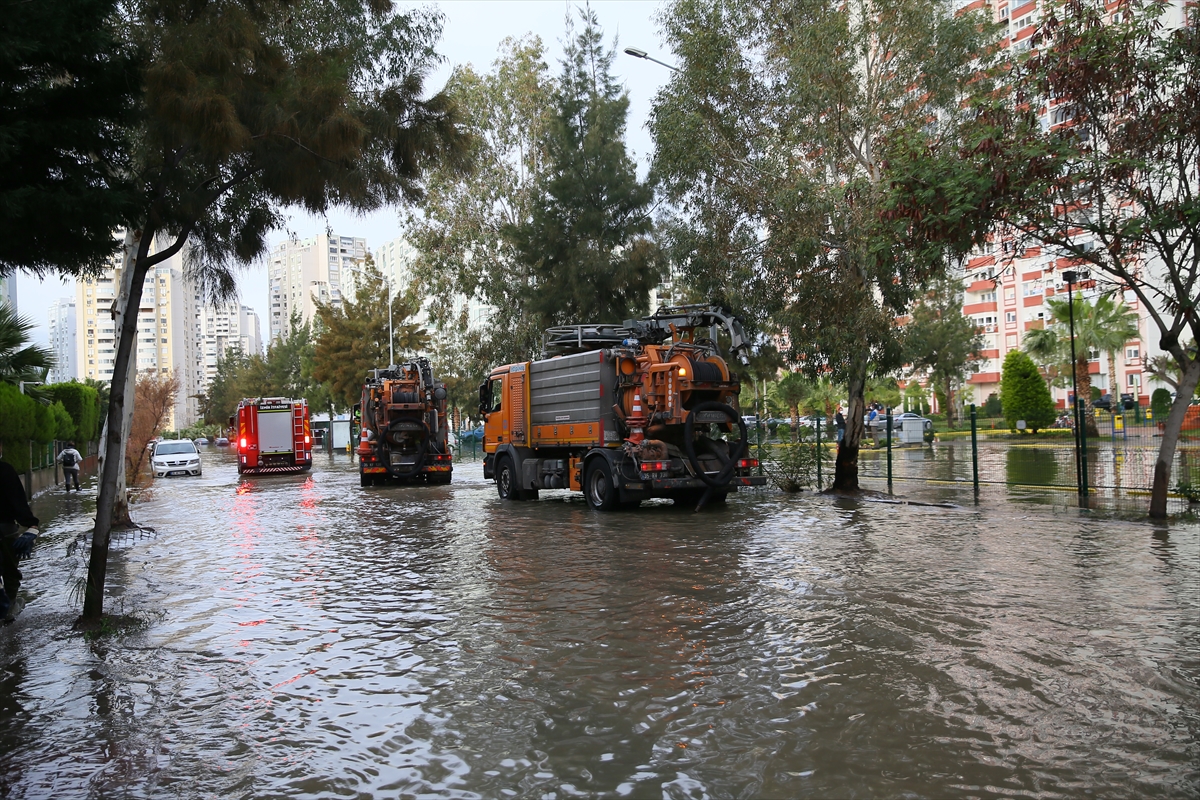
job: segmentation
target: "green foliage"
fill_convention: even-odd
[[[134,192],[128,177],[130,152],[126,132],[133,119],[140,64],[135,45],[122,39],[121,21],[116,0],[58,0],[54,2],[7,2],[3,6],[4,24],[0,28],[0,212],[0,275],[19,268],[40,273],[54,269],[97,270],[118,245],[111,232],[125,224]]]
[[[73,382],[54,384],[46,387],[46,394],[61,404],[72,422],[73,432],[66,436],[61,434],[56,438],[74,440],[80,445],[96,440],[99,435],[100,417],[100,400],[98,390],[92,386]]]
[[[962,283],[950,277],[934,281],[929,292],[919,299],[912,312],[912,320],[906,327],[906,345],[909,361],[915,369],[927,371],[931,382],[938,394],[946,399],[942,407],[948,415],[948,422],[952,425],[957,405],[955,394],[980,359],[979,355],[984,343],[975,321],[962,314]]]
[[[439,353],[453,354],[453,359],[438,358],[442,376],[452,362],[460,378],[473,388],[494,365],[526,359],[540,347],[541,327],[526,303],[533,287],[532,269],[518,257],[513,240],[504,232],[529,220],[548,169],[547,137],[554,114],[553,99],[557,83],[549,74],[542,42],[534,36],[518,40],[505,39],[490,72],[478,75],[470,66],[456,68],[447,86],[461,110],[463,125],[468,134],[470,171],[465,173],[451,164],[434,164],[429,175],[427,192],[419,210],[406,214],[405,227],[419,255],[414,267],[424,294],[434,298],[428,313],[436,331]],[[489,325],[469,330],[466,298],[475,298],[488,305]]]
[[[562,74],[553,97],[554,115],[548,128],[546,173],[535,198],[530,217],[508,228],[518,257],[530,270],[533,285],[527,303],[542,327],[587,322],[618,322],[648,313],[649,291],[661,280],[657,249],[650,237],[652,188],[637,179],[635,162],[627,155],[624,138],[629,99],[610,72],[616,50],[604,51],[602,34],[594,10],[580,9],[583,28],[578,34],[568,28]]]
[[[354,300],[344,297],[340,306],[317,304],[317,313],[320,326],[314,344],[297,366],[296,375],[309,375],[311,387],[304,387],[304,395],[320,384],[327,384],[329,397],[321,406],[326,406],[330,398],[341,407],[349,407],[360,400],[363,380],[370,370],[387,366],[389,357],[389,313],[387,293],[380,273],[369,258],[361,279],[356,281],[356,296]],[[391,302],[392,325],[395,335],[393,350],[397,361],[421,351],[430,343],[426,331],[410,320],[419,309],[419,301],[413,290],[395,294]],[[307,327],[293,326],[294,334],[277,346],[288,350],[288,355],[279,354],[290,361],[290,353],[308,346]]]
[[[999,395],[995,393],[990,393],[983,406],[983,413],[985,417],[998,417],[1002,415],[1003,409],[1001,399]]]
[[[69,441],[74,440],[76,431],[76,426],[71,416],[64,406],[61,401],[56,401],[49,407],[53,416],[53,425],[54,431],[51,438],[61,441]]]
[[[23,472],[28,464],[29,452],[29,442],[33,437],[37,427],[37,408],[39,404],[31,397],[22,394],[17,387],[11,384],[0,382],[0,441],[4,444],[3,458],[19,472]]]
[[[956,121],[974,116],[972,98],[989,94],[992,85],[980,68],[991,33],[976,14],[952,15],[938,0],[890,0],[833,4],[816,0],[676,0],[662,16],[663,30],[682,72],[656,98],[651,124],[657,147],[652,170],[679,211],[666,221],[668,246],[687,286],[736,310],[750,328],[786,335],[790,357],[812,377],[827,376],[847,389],[851,418],[862,413],[868,371],[886,375],[903,365],[904,355],[895,322],[929,279],[945,271],[947,250],[965,250],[972,236],[928,248],[904,247],[898,232],[908,227],[885,216],[892,207],[886,161],[891,140],[924,131],[957,147],[960,139]],[[854,456],[862,426],[850,424],[837,478],[839,488],[857,488]],[[940,176],[976,178],[962,173],[936,173],[935,198],[959,198],[965,192]]]
[[[910,379],[906,386],[903,395],[906,407],[910,410],[923,415],[928,413],[929,407],[927,390],[915,379]]]
[[[1048,387],[1031,358],[1021,350],[1011,350],[1006,357],[1002,369],[1001,398],[1005,419],[1011,429],[1016,430],[1017,420],[1024,420],[1028,429],[1035,433],[1040,429],[1048,427],[1054,420],[1056,411]]]
[[[45,378],[47,370],[54,365],[53,354],[46,348],[29,342],[29,333],[35,327],[32,321],[19,315],[7,302],[0,302],[0,382],[18,385],[22,382],[40,384]],[[27,387],[26,391],[32,394],[40,394],[41,390],[37,386]]]
[[[773,485],[785,492],[797,492],[805,488],[815,485],[817,461],[821,460],[824,465],[832,461],[828,450],[824,445],[819,446],[812,441],[802,441],[793,444],[763,445],[761,457],[764,471]]]
[[[1184,481],[1180,481],[1175,487],[1175,491],[1187,500],[1191,504],[1196,504],[1200,503],[1200,485]]]
[[[1151,395],[1151,411],[1153,418],[1156,422],[1165,422],[1169,415],[1172,402],[1171,393],[1166,388],[1160,387],[1155,389]]]

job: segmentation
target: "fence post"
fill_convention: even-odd
[[[821,431],[821,416],[819,413],[816,417],[815,427],[816,449],[817,491],[822,492],[822,460],[821,439],[820,435]]]
[[[1086,419],[1086,408],[1083,401],[1077,397],[1076,401],[1079,405],[1078,409],[1079,429],[1079,488],[1082,506],[1087,507],[1089,491],[1087,469],[1087,442]]]
[[[756,431],[758,443],[757,451],[758,473],[760,475],[764,474],[762,460],[762,455],[761,451],[762,445],[762,430],[761,415],[756,415]]]
[[[893,490],[893,472],[892,449],[892,437],[893,423],[892,408],[886,410],[887,415],[886,422],[886,438],[887,460],[887,481],[889,495]]]
[[[973,484],[976,502],[978,503],[979,495],[979,478],[978,461],[977,438],[977,410],[975,404],[971,403],[970,408],[971,444],[973,476]]]

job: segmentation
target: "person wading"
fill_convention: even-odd
[[[13,620],[13,611],[19,611],[19,605],[15,605],[22,577],[18,564],[20,560],[30,555],[38,533],[39,519],[33,515],[26,498],[25,490],[15,469],[10,463],[0,460],[0,577],[3,581],[3,590],[0,594],[0,618],[5,625]],[[3,445],[0,441],[0,458],[3,458]],[[24,533],[18,533],[21,527],[27,528]]]
[[[64,473],[64,484],[67,491],[71,490],[73,481],[75,491],[80,491],[79,475],[82,456],[75,448],[73,440],[59,453],[57,460],[61,463]]]

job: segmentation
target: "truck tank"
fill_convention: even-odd
[[[737,488],[765,484],[765,477],[751,474],[757,462],[747,457],[746,430],[736,403],[740,385],[718,348],[716,327],[725,327],[734,355],[747,348],[737,320],[713,306],[682,306],[621,325],[582,325],[548,329],[541,359],[495,368],[480,389],[480,410],[484,418],[485,477],[495,479],[500,497],[511,500],[534,499],[541,489],[570,488],[583,491],[590,505],[600,510],[636,505],[643,499],[662,496],[699,507],[722,500]]]

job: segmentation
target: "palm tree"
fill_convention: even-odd
[[[1073,313],[1075,355],[1074,372],[1080,398],[1084,399],[1084,422],[1090,435],[1097,435],[1089,369],[1089,354],[1091,350],[1104,351],[1109,355],[1109,380],[1112,387],[1116,386],[1115,367],[1115,353],[1129,340],[1138,336],[1137,315],[1113,301],[1111,297],[1101,295],[1093,304],[1081,296],[1075,296],[1072,304],[1067,299],[1051,298],[1046,303],[1053,325],[1038,331],[1030,331],[1026,338],[1025,349],[1036,360],[1041,358],[1043,364],[1069,363],[1071,342],[1069,328]]]
[[[0,381],[20,386],[21,382],[41,384],[45,379],[47,371],[54,365],[54,358],[50,349],[29,343],[29,333],[35,326],[28,318],[21,317],[6,302],[0,302]]]
[[[792,442],[798,441],[799,431],[799,408],[809,395],[809,382],[799,372],[788,372],[770,388],[776,401],[788,408],[792,419]]]
[[[1092,308],[1096,327],[1095,335],[1097,348],[1105,351],[1108,362],[1108,375],[1109,391],[1114,410],[1120,398],[1120,393],[1116,375],[1116,363],[1117,355],[1129,340],[1139,337],[1137,314],[1107,295],[1099,296]]]

